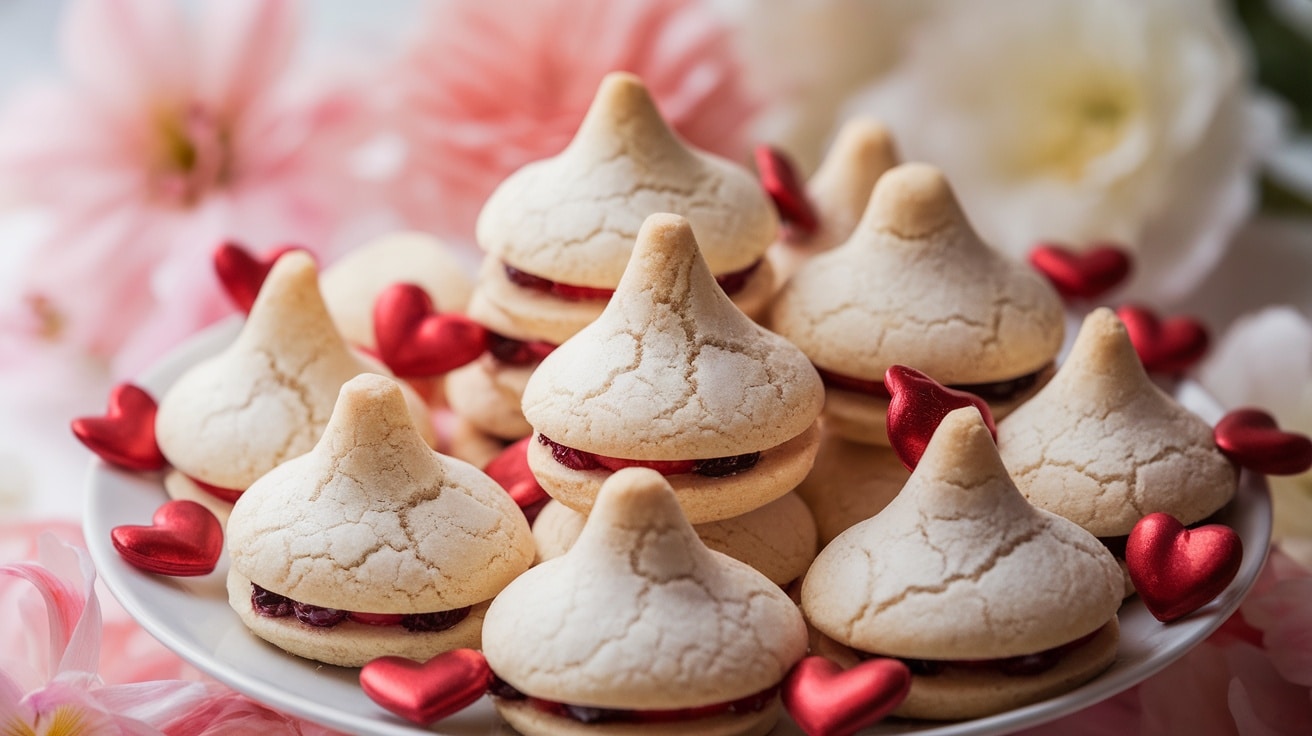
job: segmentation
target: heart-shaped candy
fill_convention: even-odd
[[[845,671],[837,664],[820,656],[809,656],[796,663],[783,682],[780,696],[788,712],[808,736],[848,736],[884,718],[904,701],[911,688],[911,673],[905,664],[896,659],[880,658],[865,661]]]
[[[223,548],[223,530],[215,515],[199,503],[188,500],[173,500],[159,507],[155,512],[150,526],[119,526],[111,529],[111,541],[117,552],[130,564],[145,571],[170,576],[200,576],[213,571]]]
[[[481,652],[471,649],[456,649],[438,655],[421,664],[401,657],[387,656],[370,661],[361,670],[359,676],[360,685],[368,697],[387,710],[419,725],[427,725],[462,710],[480,698],[492,683],[493,674]]]
[[[1097,245],[1081,253],[1077,253],[1056,244],[1044,243],[1032,249],[1029,255],[1029,263],[1048,279],[1060,294],[1067,299],[1093,299],[1106,293],[1124,281],[1131,271],[1131,259],[1127,252],[1113,245],[1107,244]]]
[[[541,509],[550,499],[529,468],[527,457],[528,448],[533,440],[532,436],[514,442],[490,461],[483,471],[504,488],[523,512],[531,524]]]
[[[158,447],[155,434],[156,402],[146,391],[131,383],[116,385],[111,391],[106,412],[103,416],[76,418],[71,423],[71,430],[81,442],[106,462],[132,471],[149,471],[162,469],[168,462]]]
[[[262,285],[275,262],[287,252],[306,249],[295,245],[285,245],[273,248],[258,257],[237,243],[229,241],[222,244],[214,251],[212,258],[216,274],[225,291],[234,303],[242,312],[249,313]]]
[[[462,314],[452,313],[436,314],[432,300],[424,289],[414,284],[398,283],[387,288],[376,299],[374,311],[374,327],[379,356],[396,375],[403,378],[428,377],[446,373],[474,361],[487,349],[487,330]]]
[[[894,365],[886,370],[884,382],[890,395],[887,417],[887,431],[891,445],[897,456],[908,470],[913,470],[918,463],[934,432],[945,416],[953,410],[974,405],[980,412],[996,440],[996,426],[988,405],[982,398],[967,392],[945,387],[922,372],[902,365]]]
[[[1274,417],[1261,409],[1243,408],[1227,413],[1214,427],[1214,440],[1219,449],[1239,466],[1267,475],[1298,475],[1312,468],[1312,439],[1305,435],[1281,430]]]
[[[1130,339],[1145,369],[1150,372],[1170,374],[1180,374],[1192,367],[1207,351],[1210,340],[1206,328],[1196,320],[1186,317],[1177,317],[1161,320],[1151,311],[1141,306],[1125,305],[1115,311],[1124,324]]]
[[[803,237],[814,233],[819,225],[817,214],[791,161],[782,151],[768,145],[759,145],[754,150],[755,161],[762,186],[773,201],[783,224],[791,232]]]
[[[1131,580],[1150,613],[1162,622],[1170,622],[1186,616],[1212,600],[1226,588],[1237,573],[1242,559],[1242,541],[1234,529],[1215,523],[1188,530],[1171,515],[1159,512],[1144,516],[1133,528],[1126,542],[1126,564]]]

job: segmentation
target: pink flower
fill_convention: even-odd
[[[60,734],[128,734],[184,736],[256,731],[271,736],[298,734],[331,734],[328,730],[287,718],[211,682],[176,679],[143,679],[163,669],[177,671],[182,662],[170,654],[159,655],[139,645],[150,638],[127,620],[103,629],[93,567],[84,551],[62,540],[81,537],[75,525],[55,523],[35,545],[39,562],[23,561],[0,565],[0,614],[5,622],[0,640],[0,733],[37,736]],[[0,525],[0,551],[7,557],[14,552],[30,557],[36,525]],[[100,675],[98,663],[117,663],[121,683]],[[138,646],[123,646],[135,638]],[[153,658],[157,668],[146,665]]]
[[[322,250],[359,197],[346,171],[347,157],[362,134],[362,98],[345,83],[293,82],[286,73],[298,23],[288,0],[208,0],[193,24],[181,14],[181,4],[138,0],[80,0],[69,7],[59,39],[67,80],[25,90],[0,117],[0,182],[20,190],[52,215],[55,225],[27,263],[18,313],[3,326],[35,338],[59,339],[115,361],[119,373],[132,373],[182,337],[231,310],[212,276],[209,253],[223,238],[235,237],[261,249],[290,239]]]
[[[706,8],[690,0],[638,0],[629,3],[604,0],[542,0],[526,3],[509,0],[434,3],[413,46],[390,76],[396,80],[396,125],[407,146],[406,159],[392,192],[392,201],[412,223],[460,241],[471,241],[475,218],[485,199],[502,179],[524,164],[559,153],[572,137],[605,73],[621,70],[642,76],[668,121],[693,145],[732,158],[741,158],[750,146],[745,134],[756,108],[745,86],[726,30]]]

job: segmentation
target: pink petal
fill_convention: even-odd
[[[1225,649],[1227,669],[1232,677],[1225,697],[1240,734],[1269,733],[1293,736],[1308,734],[1308,725],[1312,723],[1312,702],[1308,688],[1290,682],[1283,678],[1265,652],[1246,646],[1238,646]]]
[[[161,109],[175,108],[185,100],[191,77],[192,38],[178,13],[178,4],[146,0],[79,0],[66,12],[60,40],[62,55],[81,92],[98,101],[126,127],[149,127]]]
[[[49,663],[56,663],[62,660],[72,639],[86,602],[82,594],[76,587],[63,580],[39,564],[21,562],[0,566],[0,576],[9,576],[26,580],[36,587],[45,602],[49,636],[47,655]]]
[[[305,736],[328,736],[338,732],[281,714],[235,693],[229,693],[205,702],[178,720],[160,725],[162,729],[169,736],[219,736],[230,733],[258,733],[264,736],[300,735]]]
[[[197,88],[200,98],[214,107],[222,119],[237,119],[251,104],[271,89],[286,66],[296,40],[298,20],[294,5],[286,0],[211,0],[204,4],[201,27],[206,30],[201,40]]]

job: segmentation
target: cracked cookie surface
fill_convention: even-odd
[[[479,215],[476,238],[482,248],[512,266],[541,277],[582,286],[611,288],[619,281],[644,218],[654,212],[677,212],[693,221],[708,263],[715,273],[729,273],[746,267],[761,257],[776,235],[779,219],[752,173],[731,161],[690,148],[669,129],[640,80],[629,73],[612,73],[603,79],[593,103],[573,140],[560,155],[527,165],[508,177],[493,193]]]
[[[943,383],[982,383],[1019,377],[1036,371],[1054,359],[1062,344],[1065,317],[1057,293],[1026,265],[1014,262],[982,243],[972,229],[942,174],[926,164],[904,164],[885,173],[875,186],[863,218],[847,242],[808,261],[782,289],[770,311],[769,326],[798,345],[819,367],[858,379],[881,380],[888,366],[899,363],[920,369]]]
[[[523,399],[524,415],[537,431],[564,445],[604,455],[647,460],[723,457],[772,448],[800,435],[813,423],[823,405],[823,386],[806,356],[784,339],[756,325],[734,307],[715,282],[700,253],[689,221],[676,215],[651,215],[639,235],[628,270],[601,317],[548,355],[529,380]]]
[[[491,604],[484,622],[484,652],[494,673],[523,693],[554,701],[623,709],[673,709],[731,701],[776,685],[806,650],[806,630],[797,608],[778,587],[749,566],[706,548],[683,516],[666,481],[650,469],[629,468],[616,473],[606,483],[578,541],[567,554],[537,566],[511,583]]]
[[[809,621],[824,634],[851,647],[885,655],[932,659],[988,659],[1030,654],[1066,643],[1099,628],[1115,615],[1121,600],[1121,572],[1113,557],[1094,537],[1066,519],[1030,506],[1011,482],[978,411],[970,408],[953,411],[943,420],[903,490],[879,514],[844,531],[821,552],[803,584],[802,605]]]
[[[1235,468],[1216,448],[1210,426],[1155,386],[1142,367],[1122,323],[1110,309],[1102,308],[1088,314],[1069,356],[1050,383],[1033,398],[997,425],[1001,457],[1023,494],[1036,505],[1075,521],[1097,536],[1126,536],[1140,518],[1152,512],[1168,512],[1187,525],[1199,521],[1218,510],[1234,496],[1238,481]]]
[[[240,334],[226,350],[186,371],[169,389],[160,401],[155,429],[161,450],[175,468],[210,485],[240,490],[283,461],[307,452],[317,441],[332,412],[341,385],[360,373],[390,374],[384,366],[352,350],[336,330],[320,294],[314,260],[304,252],[290,252],[279,259],[270,272]],[[407,407],[427,441],[434,441],[425,403],[410,388],[404,388]]]
[[[311,452],[279,466],[254,484],[238,501],[228,522],[228,547],[233,569],[265,588],[298,601],[325,607],[373,613],[414,613],[451,610],[488,600],[532,562],[533,542],[525,518],[502,488],[475,467],[432,451],[415,430],[395,381],[368,373],[346,383],[327,430]]]

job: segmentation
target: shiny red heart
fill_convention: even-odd
[[[386,288],[377,298],[373,315],[378,354],[385,364],[398,376],[404,378],[428,377],[446,373],[476,360],[486,349],[488,337],[486,329],[462,314],[453,313],[437,314],[428,293],[415,284],[399,283]]]
[[[156,402],[146,391],[131,383],[122,383],[111,389],[106,413],[102,416],[76,418],[71,423],[72,432],[88,448],[108,463],[133,471],[150,471],[162,469],[168,462],[157,445],[155,434]]]
[[[911,688],[911,673],[905,664],[896,659],[880,658],[865,661],[845,671],[837,664],[820,656],[810,656],[801,660],[792,668],[782,684],[781,697],[785,707],[801,729],[809,736],[848,736],[884,718],[904,701]]]
[[[899,459],[908,470],[914,470],[938,425],[953,410],[973,405],[978,409],[996,440],[996,426],[988,405],[982,398],[968,392],[945,387],[922,372],[902,365],[894,365],[886,370],[884,381],[890,396],[887,418],[887,431],[892,448]]]
[[[1234,529],[1215,523],[1188,530],[1171,515],[1159,512],[1142,517],[1131,532],[1126,543],[1126,563],[1131,580],[1150,613],[1162,622],[1170,622],[1186,616],[1212,600],[1226,588],[1237,573],[1242,559],[1242,541]]]
[[[417,724],[425,726],[460,711],[480,698],[492,683],[493,674],[481,652],[471,649],[456,649],[438,655],[421,664],[395,655],[383,657],[368,662],[360,671],[359,682],[366,695],[387,710]]]
[[[1218,448],[1239,466],[1267,475],[1298,475],[1312,468],[1312,439],[1305,435],[1281,430],[1274,417],[1261,409],[1243,408],[1228,413],[1214,426],[1214,440]]]
[[[150,526],[119,526],[111,529],[111,540],[115,549],[129,564],[148,572],[180,577],[205,575],[213,571],[223,548],[223,530],[215,515],[199,503],[188,500],[173,500],[159,507],[155,512]]]
[[[1210,341],[1207,329],[1199,322],[1186,316],[1160,320],[1151,310],[1135,305],[1125,305],[1115,311],[1125,326],[1129,337],[1145,369],[1150,372],[1173,374],[1183,373],[1200,360],[1207,351]]]
[[[782,151],[768,145],[758,145],[754,150],[755,161],[762,186],[774,203],[783,224],[790,232],[804,237],[815,232],[819,225],[817,214],[791,161]]]
[[[1129,254],[1122,249],[1110,244],[1097,245],[1081,253],[1076,253],[1057,244],[1043,243],[1032,249],[1029,255],[1029,263],[1048,279],[1060,294],[1067,299],[1092,299],[1104,294],[1123,282],[1130,272],[1132,263]]]
[[[531,436],[513,443],[490,461],[483,471],[504,488],[523,512],[531,524],[544,506],[551,498],[542,488],[528,466],[527,453],[533,437]]]
[[[214,251],[212,258],[215,271],[222,286],[230,298],[241,311],[248,314],[263,284],[275,262],[287,252],[306,249],[295,245],[285,245],[273,248],[257,257],[238,243],[229,241],[222,244]]]

